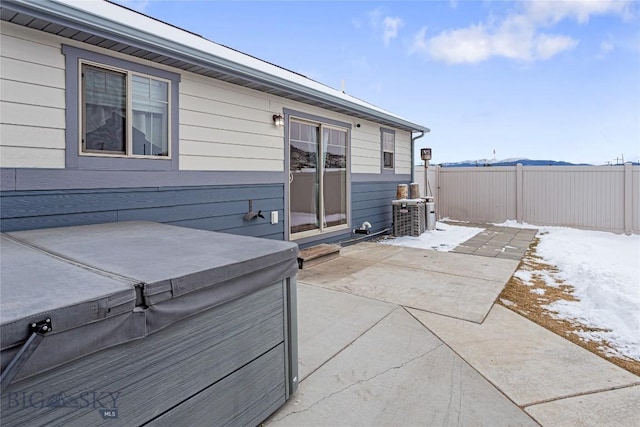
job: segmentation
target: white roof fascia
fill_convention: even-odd
[[[115,34],[117,41],[137,41],[166,55],[187,61],[205,67],[214,67],[238,76],[292,92],[301,96],[381,119],[415,131],[429,132],[429,129],[373,105],[295,73],[213,42],[199,36],[120,6],[104,1],[70,0],[4,0],[2,6],[25,13],[36,13],[38,18],[55,18],[59,21],[78,24],[85,28],[87,32],[96,32],[101,36],[113,38]]]

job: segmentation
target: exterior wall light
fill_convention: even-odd
[[[284,119],[282,115],[280,114],[274,114],[273,117],[274,125],[278,127],[283,127],[284,125]]]

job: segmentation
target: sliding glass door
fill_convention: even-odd
[[[291,238],[304,237],[347,227],[347,159],[348,133],[347,129],[323,124],[291,119],[289,124],[290,188],[289,219]]]

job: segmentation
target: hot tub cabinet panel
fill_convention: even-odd
[[[15,268],[5,268],[5,252],[44,258],[51,274],[78,270],[86,285],[75,284],[69,288],[89,289],[84,294],[99,294],[99,289],[111,287],[103,299],[116,295],[132,297],[129,291],[135,290],[137,302],[130,315],[136,325],[144,324],[141,335],[125,342],[106,343],[98,352],[77,345],[78,354],[72,357],[75,341],[74,332],[86,328],[101,334],[99,325],[110,318],[97,319],[66,331],[55,329],[80,304],[69,295],[69,304],[18,316],[15,311],[11,319],[1,319],[3,331],[19,321],[16,317],[32,319],[50,316],[54,330],[45,335],[37,349],[11,383],[2,387],[2,425],[43,425],[88,426],[109,423],[121,425],[257,425],[288,399],[297,387],[297,351],[295,278],[297,249],[294,244],[253,239],[194,230],[187,230],[185,242],[179,242],[184,230],[177,227],[159,226],[170,238],[161,242],[183,252],[179,260],[169,259],[163,264],[164,274],[155,273],[155,281],[139,280],[144,274],[123,274],[123,270],[153,253],[153,237],[142,238],[140,227],[153,234],[159,231],[158,224],[125,223],[124,229],[117,225],[77,227],[61,229],[3,237],[2,304],[34,291],[43,283],[24,283],[21,291],[15,291]],[[123,251],[131,257],[119,266],[112,260],[123,256],[104,249],[124,242],[124,236],[136,236]],[[224,253],[229,270],[218,260],[205,264],[205,257],[195,259],[189,255],[206,250],[215,258]],[[19,343],[5,343],[3,333],[2,364],[4,370]],[[137,245],[151,248],[136,260],[132,257]],[[183,284],[182,292],[165,291],[166,283],[178,288],[177,281]],[[93,249],[85,256],[82,242],[90,242],[93,236]],[[58,360],[56,347],[62,347],[66,360]],[[254,242],[254,247],[238,254],[238,248]],[[152,304],[145,297],[145,291],[156,297]],[[229,253],[212,248],[223,243]],[[42,359],[58,361],[47,368]],[[103,259],[98,259],[93,251],[100,251]],[[268,280],[261,284],[257,276]],[[66,236],[76,243],[68,244]]]

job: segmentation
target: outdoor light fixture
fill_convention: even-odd
[[[279,114],[274,114],[273,117],[274,125],[278,127],[280,127],[284,126],[284,120],[283,116]]]

